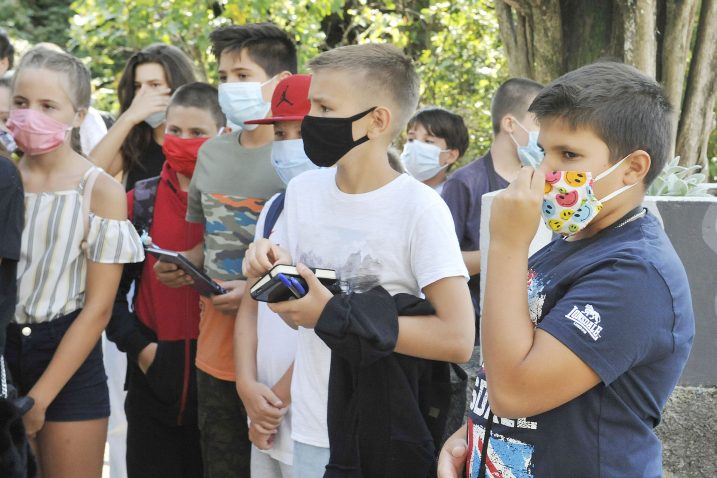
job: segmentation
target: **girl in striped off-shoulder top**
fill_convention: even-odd
[[[24,155],[19,164],[25,190],[25,221],[18,272],[18,303],[14,320],[8,329],[7,358],[13,378],[19,390],[33,399],[34,405],[23,419],[29,438],[36,438],[35,448],[43,474],[49,476],[101,476],[109,403],[99,337],[109,320],[124,263],[143,260],[143,251],[138,236],[126,217],[126,199],[122,186],[71,149],[70,131],[82,123],[90,101],[90,75],[76,57],[36,47],[24,56],[13,79],[11,112],[8,126]]]

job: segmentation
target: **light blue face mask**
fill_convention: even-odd
[[[289,181],[293,178],[306,171],[320,168],[308,158],[305,152],[302,139],[293,139],[295,140],[274,141],[272,144],[271,161],[278,175],[284,183],[288,185]]]
[[[512,134],[509,135],[517,147],[517,153],[521,162],[525,166],[529,166],[537,169],[541,164],[544,157],[544,153],[538,144],[539,131],[529,131],[519,122],[516,119],[515,121],[528,135],[528,144],[524,146],[519,145]]]
[[[161,111],[151,115],[147,117],[144,121],[153,128],[155,128],[165,122],[166,116],[166,111]]]
[[[256,129],[260,125],[254,124],[248,125],[244,123],[247,121],[265,118],[271,107],[270,102],[264,101],[261,87],[275,79],[273,77],[263,83],[255,82],[233,82],[220,84],[218,90],[218,98],[220,106],[229,121],[239,126],[243,129],[249,131]]]

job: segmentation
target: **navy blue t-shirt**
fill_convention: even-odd
[[[568,403],[538,416],[515,420],[494,418],[488,450],[486,477],[658,477],[662,475],[661,444],[652,429],[660,422],[662,410],[686,363],[694,335],[694,319],[688,282],[684,267],[657,220],[648,213],[644,218],[604,230],[591,238],[571,242],[557,238],[529,260],[528,294],[531,319],[566,346],[594,370],[601,379],[601,383]],[[485,375],[481,372],[476,381],[470,408],[468,428],[469,450],[468,477],[477,476],[488,413]]]

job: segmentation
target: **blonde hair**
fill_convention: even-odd
[[[65,90],[75,110],[88,110],[91,100],[91,85],[90,74],[86,67],[75,57],[64,52],[54,51],[42,46],[29,50],[22,58],[12,81],[13,90],[20,72],[27,68],[41,68],[60,73],[66,74]]]
[[[355,73],[357,80],[354,85],[357,90],[363,89],[361,96],[369,98],[376,97],[389,99],[398,110],[393,112],[397,120],[392,127],[395,136],[403,129],[418,106],[420,81],[411,59],[395,46],[387,44],[361,44],[341,47],[322,53],[310,61],[308,65],[313,72],[332,70]]]

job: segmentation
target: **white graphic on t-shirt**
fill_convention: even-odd
[[[347,293],[363,293],[381,284],[380,281],[381,261],[372,258],[368,253],[364,258],[359,250],[350,254],[342,266],[336,268],[336,272],[342,292]],[[321,267],[327,262],[320,258],[318,254],[311,251],[301,255],[300,262],[315,267]]]
[[[590,304],[586,304],[584,310],[580,311],[576,305],[565,317],[571,320],[576,327],[584,334],[588,334],[595,342],[600,338],[600,334],[603,329],[603,326],[598,325],[601,321],[600,314]]]
[[[542,318],[542,311],[546,295],[547,294],[542,293],[544,286],[543,282],[533,270],[529,270],[528,275],[527,287],[528,295],[529,316],[534,325],[536,327],[538,323]]]

